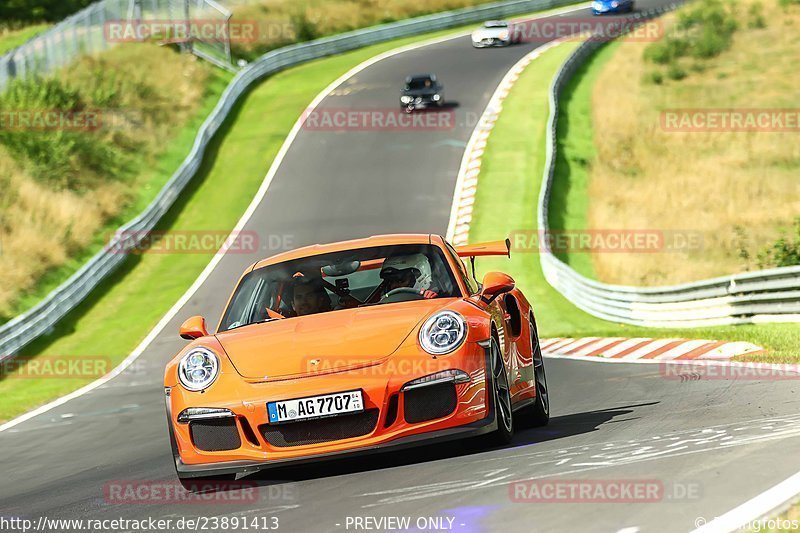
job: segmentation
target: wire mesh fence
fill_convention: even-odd
[[[177,44],[222,67],[231,68],[229,33],[231,13],[226,7],[213,0],[102,0],[87,7],[0,57],[0,90],[4,89],[12,79],[23,79],[32,75],[44,75],[69,64],[81,56],[101,52],[123,42],[152,40]],[[205,27],[203,31],[197,31],[198,22]]]

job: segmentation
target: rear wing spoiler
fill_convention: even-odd
[[[509,238],[502,241],[498,241],[460,246],[455,248],[458,255],[463,258],[468,257],[474,259],[475,257],[488,256],[506,256],[510,258],[511,243]]]

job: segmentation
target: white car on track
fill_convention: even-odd
[[[513,22],[496,20],[485,22],[482,27],[476,30],[472,34],[472,45],[476,48],[481,48],[495,46],[507,46],[516,42],[515,35],[515,28]]]

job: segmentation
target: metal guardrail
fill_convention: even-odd
[[[114,46],[118,43],[109,37],[109,24],[133,23],[129,30],[138,23],[149,21],[177,24],[186,20],[218,20],[219,24],[228,26],[231,15],[230,11],[213,0],[101,0],[86,7],[6,53],[0,55],[0,90],[4,89],[13,79],[23,79],[32,75],[43,75],[65,66],[83,56],[104,51]],[[224,68],[233,69],[231,65],[230,43],[226,41],[204,40],[195,40],[182,45],[197,55]]]
[[[780,268],[739,274],[672,286],[650,287],[639,287],[605,284],[581,275],[553,254],[546,239],[542,239],[541,264],[546,280],[576,306],[594,316],[611,321],[650,327],[689,327],[726,325],[775,321],[779,322],[800,321],[800,266]],[[549,92],[550,113],[547,129],[545,169],[538,204],[538,227],[546,234],[549,230],[548,210],[556,162],[558,107],[560,92],[579,67],[603,44],[600,40],[590,39],[580,45],[565,62],[552,81]],[[641,18],[655,16],[676,8],[679,4],[672,4],[663,8],[640,14]]]
[[[124,262],[127,255],[118,251],[129,249],[139,244],[167,212],[192,178],[200,166],[207,146],[226,118],[236,102],[252,84],[269,75],[297,64],[393,39],[412,36],[495,18],[501,18],[573,3],[574,0],[512,0],[435,14],[382,25],[288,46],[267,53],[239,72],[225,90],[218,104],[200,128],[190,153],[150,205],[136,218],[121,228],[103,251],[99,252],[79,270],[34,307],[0,327],[0,361],[13,356],[24,346],[49,331],[65,316],[88,296],[97,285]]]

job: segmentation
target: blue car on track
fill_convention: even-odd
[[[591,4],[591,10],[594,15],[599,15],[611,13],[629,13],[633,11],[634,7],[634,0],[593,0]]]

